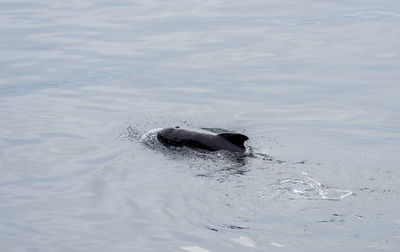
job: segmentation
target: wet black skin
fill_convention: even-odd
[[[249,139],[247,136],[237,133],[223,133],[217,134],[204,130],[195,129],[191,129],[176,127],[169,128],[165,128],[161,130],[157,133],[157,137],[159,141],[168,146],[186,146],[191,148],[200,149],[211,151],[215,151],[224,150],[237,153],[244,153],[245,151],[244,142]]]

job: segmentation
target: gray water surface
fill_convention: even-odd
[[[398,1],[216,1],[17,1],[3,0],[0,6],[0,251],[183,251],[196,252],[251,251],[400,251],[400,157],[400,5]],[[160,145],[154,137],[155,129],[177,125],[198,128],[220,128],[249,135],[247,147],[255,155],[240,162],[223,155],[170,150]]]

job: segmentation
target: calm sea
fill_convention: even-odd
[[[104,1],[0,0],[0,251],[163,251],[192,252],[251,251],[400,251],[400,2],[396,0],[313,1],[309,0],[283,1],[172,0]],[[221,154],[204,154],[186,150],[170,150],[160,145],[154,137],[157,128],[177,126],[221,129],[248,134],[247,148],[254,154],[240,162]]]

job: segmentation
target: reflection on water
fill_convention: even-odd
[[[283,249],[287,251],[396,251],[400,244],[398,151],[400,147],[399,112],[400,16],[396,1],[358,3],[354,1],[343,2],[275,1],[141,1],[40,1],[30,2],[0,1],[0,203],[0,251],[7,251],[221,251],[262,251]],[[200,153],[184,149],[170,150],[157,143],[151,130],[175,125],[215,130],[227,129],[248,134],[248,155],[241,161],[219,153]]]

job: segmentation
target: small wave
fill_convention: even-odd
[[[351,18],[356,19],[354,18],[365,19],[369,19],[386,18],[395,19],[400,18],[400,14],[396,12],[376,11],[362,11],[358,12],[353,12],[338,14],[337,15],[325,16],[328,18],[339,18],[337,19],[344,18]]]

